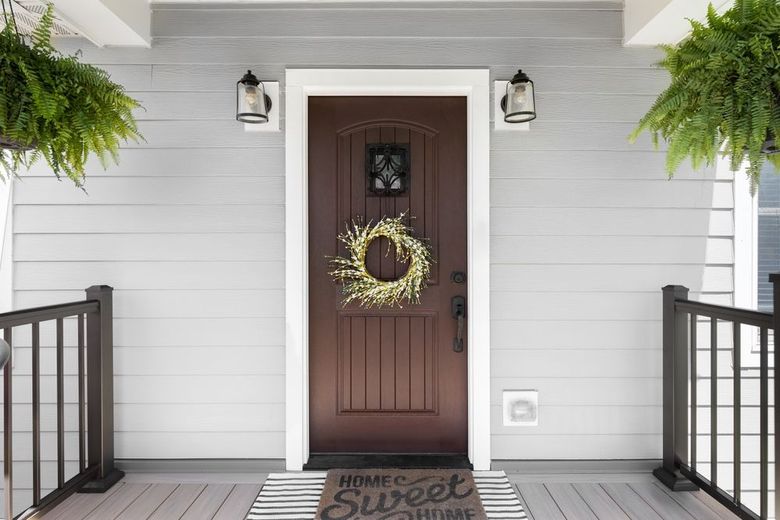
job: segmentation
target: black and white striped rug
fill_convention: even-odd
[[[314,520],[326,477],[326,472],[304,472],[302,473],[275,473],[269,475],[245,520]],[[526,514],[511,484],[503,471],[474,471],[473,475],[484,508],[489,520],[512,520],[527,519]]]

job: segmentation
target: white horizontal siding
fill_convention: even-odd
[[[647,135],[632,145],[625,138],[668,79],[654,64],[660,56],[658,50],[621,47],[620,10],[613,5],[590,10],[566,5],[522,10],[510,5],[472,8],[339,9],[332,8],[157,9],[154,18],[155,41],[152,49],[99,49],[80,41],[62,41],[63,50],[84,49],[84,59],[101,65],[147,107],[137,113],[145,140],[122,147],[121,164],[104,171],[96,161],[90,162],[86,193],[58,181],[40,164],[16,183],[14,216],[15,305],[21,307],[81,299],[83,287],[100,282],[115,286],[116,452],[121,458],[179,458],[284,457],[284,345],[284,138],[282,134],[247,133],[233,119],[235,81],[246,68],[283,84],[287,66],[490,66],[491,79],[507,79],[522,65],[536,81],[540,116],[529,133],[493,132],[491,143],[492,364],[493,458],[630,459],[660,457],[660,287],[667,283],[687,283],[704,300],[730,302],[732,288],[733,203],[729,178],[684,166],[675,181],[666,180],[663,151],[656,151]],[[540,427],[508,428],[500,424],[501,391],[526,388],[540,390]],[[29,402],[29,330],[17,332],[17,398]],[[53,403],[53,327],[42,327],[44,402]],[[66,352],[68,403],[74,401],[75,352]],[[67,406],[67,430],[75,430],[75,405]],[[66,320],[66,344],[73,346],[75,323]],[[44,405],[45,431],[52,429],[51,404]],[[29,419],[17,409],[21,431]],[[29,434],[18,439],[24,453]]]

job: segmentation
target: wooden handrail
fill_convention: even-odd
[[[770,413],[769,398],[769,382],[770,376],[768,338],[770,330],[780,331],[780,274],[774,274],[769,277],[774,287],[774,314],[688,300],[688,288],[671,285],[663,288],[663,465],[654,471],[654,475],[673,491],[701,489],[713,497],[739,517],[746,520],[767,520],[769,516],[769,420],[772,412],[775,430],[780,432],[780,411],[776,408]],[[741,438],[742,426],[741,413],[737,413],[742,404],[741,381],[742,359],[741,354],[742,326],[758,327],[760,344],[760,504],[758,512],[754,512],[741,502]],[[732,361],[734,376],[732,388],[735,411],[733,415],[733,471],[734,493],[729,493],[719,487],[718,458],[718,321],[733,323]],[[698,472],[696,450],[698,430],[697,411],[699,407],[697,394],[698,332],[699,317],[709,318],[710,347],[709,352],[710,408],[710,470],[707,479]],[[775,369],[780,368],[780,348],[776,347],[773,352]],[[780,468],[775,455],[775,483],[780,483]],[[780,402],[780,384],[774,384],[774,398],[776,403]],[[780,436],[775,435],[775,453],[780,455]],[[775,508],[780,512],[780,493],[775,493]]]
[[[95,300],[80,301],[13,311],[5,313],[0,313],[0,329],[3,329],[58,319],[76,316],[80,314],[95,312],[99,311],[99,302]]]
[[[112,288],[107,286],[92,286],[86,290],[86,300],[21,310],[0,314],[0,325],[5,343],[10,346],[5,365],[2,365],[2,348],[0,344],[0,363],[4,376],[3,387],[4,443],[5,518],[19,520],[33,518],[55,505],[77,490],[84,492],[104,492],[124,475],[114,467],[113,432],[113,375]],[[13,434],[13,412],[12,377],[13,334],[16,327],[30,326],[32,335],[32,399],[33,503],[19,515],[14,516],[13,495]],[[57,458],[57,489],[41,498],[40,397],[40,323],[53,320],[56,325]],[[77,319],[78,378],[79,472],[67,482],[64,470],[64,321],[67,317]]]

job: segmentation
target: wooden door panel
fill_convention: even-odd
[[[341,314],[339,334],[339,414],[365,414],[388,413],[399,415],[406,413],[436,413],[436,387],[437,367],[435,362],[437,346],[433,334],[436,318],[435,314],[419,314],[390,316],[363,314],[351,312]],[[366,400],[365,395],[371,395],[372,399]]]
[[[366,222],[371,221],[375,222],[385,216],[399,215],[406,212],[414,216],[412,223],[419,235],[428,238],[432,248],[432,256],[436,259],[438,252],[438,220],[439,214],[437,190],[438,174],[436,159],[438,152],[438,140],[435,131],[420,128],[412,122],[393,121],[389,122],[373,121],[369,124],[346,129],[338,134],[338,213],[341,223],[349,223],[358,216]],[[362,152],[369,143],[397,143],[410,145],[412,186],[406,194],[394,197],[378,196],[370,193],[366,186],[365,169],[365,157]],[[394,261],[393,249],[388,255],[389,240],[380,237],[369,250],[366,263],[370,272],[382,279],[393,279],[403,274],[405,266]],[[429,286],[438,284],[438,263],[432,266]],[[345,252],[344,245],[339,245],[341,255]]]
[[[315,97],[309,99],[309,184],[310,448],[313,453],[334,452],[465,453],[467,445],[467,352],[454,352],[451,345],[457,325],[450,315],[450,299],[457,295],[466,296],[466,286],[452,283],[448,273],[466,270],[466,103],[463,97],[407,97],[385,98],[357,97]],[[411,215],[416,236],[430,240],[434,262],[430,279],[419,304],[395,308],[362,309],[358,304],[342,305],[341,287],[330,278],[327,257],[347,253],[337,237],[353,220],[372,221],[406,212]],[[366,145],[382,143],[408,144],[411,164],[408,191],[396,196],[378,196],[368,189],[366,174]],[[407,266],[395,261],[393,250],[387,255],[389,243],[383,239],[371,245],[365,261],[370,272],[383,280],[402,276]]]

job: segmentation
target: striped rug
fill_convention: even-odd
[[[326,477],[326,472],[305,472],[303,473],[270,473],[245,520],[314,520]],[[527,515],[506,475],[503,471],[475,471],[473,475],[485,510],[489,520],[513,520],[526,519]]]

